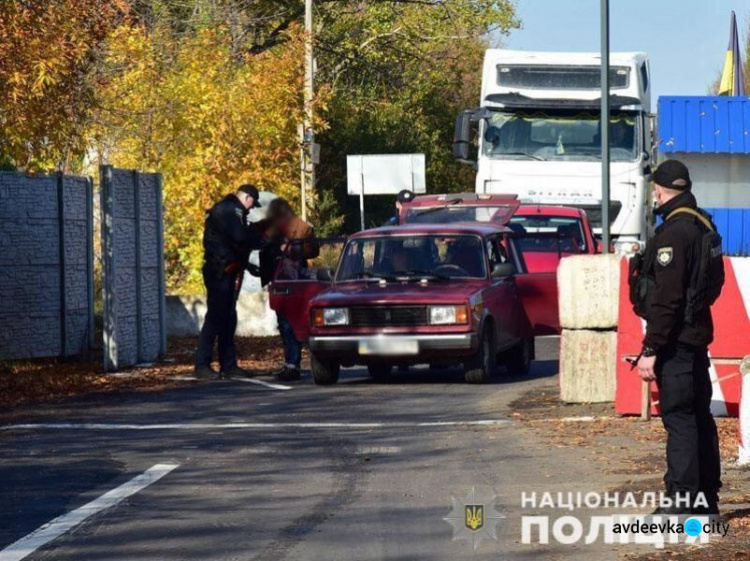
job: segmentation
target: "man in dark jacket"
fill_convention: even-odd
[[[204,379],[217,378],[217,372],[211,367],[214,343],[218,338],[218,351],[221,374],[226,377],[247,376],[252,374],[238,366],[234,344],[234,335],[237,323],[236,303],[250,251],[260,248],[261,236],[246,223],[249,209],[260,206],[258,201],[259,193],[254,185],[241,185],[234,194],[228,195],[207,211],[203,241],[205,261],[202,272],[207,291],[207,312],[200,336],[195,359],[195,376]]]
[[[394,208],[394,213],[383,226],[398,226],[401,222],[400,216],[403,204],[410,202],[414,199],[415,195],[412,191],[405,189],[398,192]]]
[[[713,326],[710,308],[712,301],[694,302],[694,294],[705,253],[704,236],[716,231],[709,214],[699,209],[691,190],[692,184],[687,167],[679,161],[670,160],[661,164],[653,175],[655,186],[656,214],[665,218],[644,251],[643,270],[652,275],[653,279],[644,316],[647,322],[641,357],[637,364],[641,378],[648,381],[655,380],[659,390],[662,421],[667,432],[667,470],[665,482],[668,495],[689,497],[689,504],[664,505],[656,511],[660,514],[718,514],[718,491],[720,487],[720,459],[716,426],[710,410],[712,391],[707,346],[713,341]],[[720,291],[723,276],[723,269],[719,279],[713,279]]]

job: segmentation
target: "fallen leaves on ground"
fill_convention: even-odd
[[[103,372],[101,356],[92,355],[83,359],[38,359],[0,363],[0,406],[5,408],[35,402],[46,402],[88,393],[124,390],[156,391],[186,383],[178,378],[191,377],[193,370],[193,362],[197,338],[177,338],[169,340],[167,355],[164,359],[149,366],[130,368],[118,373],[107,373]],[[284,355],[279,337],[246,337],[235,339],[240,366],[254,370],[267,371],[281,364]]]

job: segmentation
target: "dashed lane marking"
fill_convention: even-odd
[[[46,544],[61,536],[80,524],[90,517],[112,507],[157,481],[178,467],[179,464],[156,464],[148,470],[125,483],[77,509],[58,517],[0,551],[0,561],[18,561],[25,558]]]

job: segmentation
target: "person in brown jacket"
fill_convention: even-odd
[[[267,228],[263,237],[270,240],[269,249],[261,253],[261,271],[266,271],[261,280],[264,285],[270,280],[276,267],[280,267],[278,279],[294,280],[306,278],[309,259],[313,259],[319,255],[320,249],[312,226],[297,216],[287,201],[281,197],[269,202],[267,216]],[[278,328],[283,342],[285,364],[273,373],[279,380],[287,381],[300,379],[301,344],[296,338],[291,325],[287,318],[277,312]]]

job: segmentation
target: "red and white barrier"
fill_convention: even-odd
[[[742,377],[742,388],[740,400],[739,420],[740,438],[737,465],[746,465],[750,464],[750,355],[743,360],[740,369]]]
[[[713,383],[712,413],[718,416],[738,416],[742,381],[737,366],[739,360],[750,353],[750,257],[725,257],[726,281],[720,297],[712,308],[715,330],[714,342],[709,347],[711,362],[710,372]],[[628,261],[623,259],[621,263],[621,283],[618,324],[617,361],[617,386],[615,402],[616,411],[621,414],[641,414],[641,384],[637,373],[625,359],[639,354],[644,334],[645,323],[633,313],[627,289]],[[656,385],[652,384],[652,402],[658,401]],[[652,407],[652,414],[658,414],[657,404]]]

